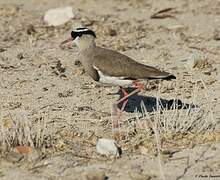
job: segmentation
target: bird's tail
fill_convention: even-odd
[[[177,79],[175,78],[177,77],[171,74],[168,76],[161,79],[165,80],[169,80],[168,81],[173,79]]]
[[[172,75],[173,74],[169,74],[165,76],[152,76],[147,78],[150,79],[160,79],[170,81],[168,80],[176,79],[176,76]]]

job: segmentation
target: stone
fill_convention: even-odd
[[[112,139],[108,139],[103,138],[99,139],[98,139],[96,146],[96,149],[98,153],[104,155],[109,156],[120,157],[121,153],[121,149],[117,146],[116,141]]]
[[[67,22],[74,17],[73,10],[72,12],[72,7],[68,7],[70,6],[66,7],[59,7],[54,9],[50,9],[45,13],[44,17],[44,21],[50,26],[59,26]]]

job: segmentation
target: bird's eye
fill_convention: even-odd
[[[75,39],[76,38],[78,34],[73,31],[71,33],[72,38]]]

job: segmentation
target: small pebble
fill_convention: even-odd
[[[82,65],[80,61],[78,60],[77,59],[74,63],[75,66],[81,66]]]
[[[109,35],[112,36],[116,36],[117,34],[116,30],[112,29],[109,29]]]
[[[102,139],[98,139],[96,146],[96,148],[97,152],[103,155],[110,156],[120,157],[121,153],[121,150],[117,145],[115,141],[116,140],[110,139],[100,138]]]
[[[219,30],[215,30],[214,32],[213,39],[217,41],[219,41],[220,39],[220,31]]]
[[[26,31],[28,35],[32,35],[36,33],[36,31],[35,27],[31,24],[27,26],[27,30]]]
[[[23,53],[19,53],[17,56],[18,59],[20,60],[24,59],[24,57]]]

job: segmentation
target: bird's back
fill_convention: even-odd
[[[99,47],[96,47],[89,52],[87,56],[88,60],[91,63],[104,74],[116,77],[122,77],[126,79],[167,79],[167,80],[171,79],[175,79],[175,76],[150,66],[145,65],[137,62],[131,58],[118,52],[111,50]]]

